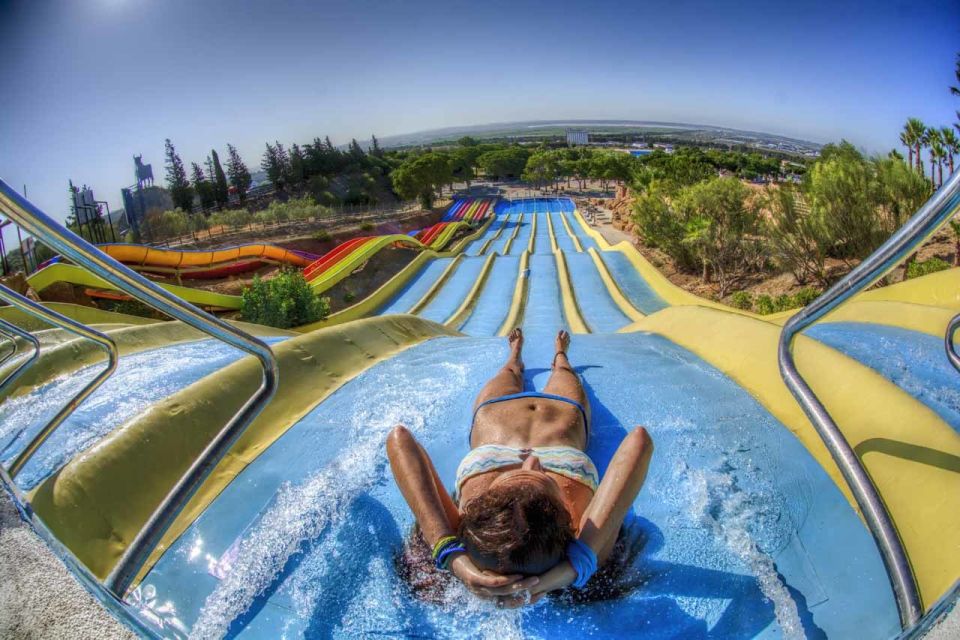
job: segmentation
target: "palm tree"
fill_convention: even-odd
[[[950,175],[952,176],[954,172],[954,156],[960,152],[960,136],[957,135],[954,130],[949,127],[943,127],[941,130],[941,135],[948,163]]]
[[[904,129],[900,134],[900,141],[908,150],[909,158],[908,167],[913,168],[914,164],[913,154],[915,141],[913,136],[913,132],[909,125],[909,121],[904,125]]]
[[[921,159],[921,148],[924,143],[924,136],[926,131],[926,127],[920,119],[916,118],[909,118],[904,128],[908,133],[908,139],[911,140],[914,148],[913,155],[917,171],[923,175],[923,167]]]
[[[926,131],[924,138],[926,143],[929,148],[929,152],[931,171],[931,181],[934,185],[938,184],[936,178],[935,169],[940,168],[940,183],[942,183],[942,161],[945,155],[941,134],[939,129],[931,128]]]

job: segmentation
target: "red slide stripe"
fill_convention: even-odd
[[[362,242],[368,239],[368,237],[358,237],[342,243],[314,262],[307,266],[304,270],[304,277],[309,278],[318,269],[341,256],[345,253],[354,248]]]

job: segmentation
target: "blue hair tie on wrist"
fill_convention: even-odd
[[[572,584],[575,589],[582,589],[597,570],[597,558],[594,552],[589,546],[576,538],[567,545],[567,558],[578,576]]]
[[[448,570],[448,563],[453,553],[465,553],[466,551],[465,547],[461,544],[455,542],[455,543],[445,546],[438,554],[435,562],[438,569],[443,570]]]

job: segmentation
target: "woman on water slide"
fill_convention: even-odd
[[[451,571],[471,592],[510,607],[537,602],[546,593],[570,587],[581,590],[611,554],[626,513],[642,487],[654,446],[645,428],[637,427],[621,442],[601,482],[593,461],[585,454],[590,432],[590,408],[582,383],[566,358],[571,336],[565,331],[558,332],[551,376],[543,392],[523,392],[522,332],[517,328],[509,335],[510,355],[501,370],[484,386],[476,400],[470,435],[471,450],[458,467],[453,498],[447,493],[426,451],[403,425],[395,428],[387,439],[387,451],[396,482],[415,516],[419,529],[420,558],[432,561],[438,570]],[[417,564],[416,558],[407,558],[406,564]]]

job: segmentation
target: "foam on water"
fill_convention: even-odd
[[[762,550],[751,530],[780,520],[768,501],[742,491],[736,479],[729,471],[728,464],[724,463],[719,471],[706,469],[686,469],[684,474],[686,480],[684,490],[689,497],[692,515],[709,528],[723,541],[727,548],[747,566],[756,578],[761,592],[773,603],[775,616],[785,638],[796,639],[805,637],[797,606],[778,571],[770,555]]]
[[[402,385],[385,383],[374,406],[358,407],[350,420],[351,442],[331,464],[297,485],[286,483],[277,493],[272,504],[244,536],[228,572],[205,601],[190,636],[198,638],[220,638],[226,634],[232,622],[249,609],[256,598],[270,586],[292,557],[325,530],[343,524],[351,502],[384,478],[387,461],[383,445],[387,434],[396,425],[402,423],[413,432],[421,431],[426,423],[437,416],[450,396],[466,382],[466,366],[449,363],[442,365],[446,376],[424,379],[415,389]],[[320,553],[311,553],[305,571],[298,572],[293,584],[294,601],[299,612],[308,614],[323,600],[324,582],[309,577],[326,575],[324,564],[338,561],[338,552],[334,545],[324,550],[322,542]]]

